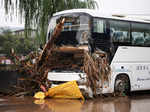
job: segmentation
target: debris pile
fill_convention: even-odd
[[[48,67],[50,71],[54,70],[58,71],[65,70],[69,69],[67,70],[77,71],[81,70],[82,66],[83,68],[84,58],[84,50],[82,49],[76,48],[78,47],[66,46],[61,46],[63,47],[58,47],[52,50],[52,54],[51,55],[49,59],[48,57]]]
[[[56,27],[50,39],[43,49],[42,53],[32,53],[28,55],[26,59],[22,60],[18,57],[16,56],[14,52],[12,52],[13,56],[18,61],[14,61],[18,67],[20,74],[26,75],[19,79],[17,86],[15,87],[15,91],[12,93],[16,95],[16,96],[23,95],[32,95],[38,91],[42,91],[46,92],[51,86],[51,82],[47,79],[47,75],[49,71],[56,70],[61,70],[69,68],[69,70],[79,70],[85,72],[87,76],[87,81],[86,85],[91,88],[95,96],[96,94],[96,89],[98,88],[102,88],[104,81],[109,81],[110,71],[111,71],[107,60],[107,55],[105,52],[98,50],[91,54],[89,51],[84,48],[68,46],[57,46],[55,45],[55,41],[58,36],[61,32],[65,19],[62,19],[58,25]],[[34,58],[35,62],[31,62]]]
[[[14,52],[15,51],[12,51],[12,55],[14,58],[13,62],[18,66],[18,70],[22,77],[20,79],[19,77],[18,84],[13,88],[15,88],[14,91],[9,95],[14,95],[18,96],[23,95],[34,95],[36,92],[41,90],[45,92],[46,91],[51,87],[50,81],[47,79],[47,75],[49,70],[48,65],[49,64],[48,60],[51,56],[52,54],[52,50],[56,47],[54,43],[55,38],[57,38],[61,31],[62,27],[64,23],[64,18],[56,27],[52,36],[51,37],[51,38],[45,46],[42,52],[43,53],[32,53],[27,56],[26,57],[26,58],[22,60],[22,59],[17,56]],[[33,64],[33,60],[34,58],[35,62]]]
[[[105,80],[106,81],[107,81],[108,83],[109,79],[111,72],[110,72],[111,70],[107,60],[107,54],[101,51],[95,51],[94,53],[90,55],[89,52],[85,52],[84,65],[84,71],[87,75],[87,86],[91,88],[95,96],[96,94],[97,96],[96,92],[97,88],[101,88],[101,92],[102,92],[102,88]]]

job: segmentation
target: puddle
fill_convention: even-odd
[[[137,96],[138,97],[134,97],[126,98],[128,97],[116,98],[110,98],[100,99],[100,98],[92,100],[87,100],[84,102],[80,100],[76,100],[58,99],[48,99],[41,101],[36,100],[31,97],[19,98],[14,98],[10,97],[6,98],[0,98],[0,112],[148,112],[150,109],[150,96],[139,97]]]

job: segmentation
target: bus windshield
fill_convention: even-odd
[[[56,44],[56,45],[60,46],[65,45],[70,45],[74,46],[79,45],[83,45],[88,43],[88,37],[90,34],[90,17],[88,15],[82,14],[66,14],[68,15],[63,15],[52,17],[52,19],[50,21],[48,30],[48,34],[47,38],[48,36],[48,40],[50,36],[54,30],[55,27],[58,22],[59,22],[60,18],[65,18],[65,21],[63,29],[61,33],[55,42]]]

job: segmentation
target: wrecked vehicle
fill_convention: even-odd
[[[43,98],[47,95],[51,97],[54,96],[54,93],[66,95],[66,91],[62,86],[69,86],[69,95],[64,97],[70,97],[70,93],[75,98],[77,97],[76,94],[70,92],[75,86],[79,97],[83,99],[82,94],[83,96],[92,97],[97,95],[101,95],[107,93],[115,93],[115,95],[127,95],[131,91],[144,90],[148,90],[150,81],[149,75],[150,61],[150,55],[148,46],[150,46],[150,39],[149,33],[150,29],[148,22],[137,20],[126,19],[118,17],[109,16],[103,16],[96,11],[85,9],[74,9],[56,13],[51,19],[49,25],[47,35],[47,42],[42,52],[43,53],[32,53],[27,56],[24,60],[21,60],[16,54],[12,52],[13,57],[15,57],[17,67],[20,74],[24,74],[25,77],[19,79],[15,91],[13,91],[13,94],[22,95],[32,95],[37,92],[42,90],[43,93],[39,92],[38,96],[43,96]],[[142,36],[146,36],[144,44],[139,41],[138,35],[139,31],[146,34]],[[56,87],[59,91],[55,91],[56,89],[50,87]],[[31,63],[34,58],[35,63]],[[79,87],[82,93],[80,95]],[[44,93],[53,93],[51,94],[46,94]],[[60,91],[59,86],[62,90]]]
[[[58,85],[65,82],[75,80],[78,82],[80,89],[88,93],[91,97],[94,95],[108,93],[127,94],[131,91],[142,90],[150,89],[148,86],[141,86],[144,84],[148,85],[149,77],[147,76],[149,68],[149,64],[144,64],[149,62],[150,53],[148,53],[150,49],[138,46],[150,46],[150,43],[145,45],[141,44],[139,45],[134,39],[134,35],[138,28],[148,33],[149,29],[149,24],[145,24],[147,25],[147,29],[143,30],[133,21],[139,22],[138,24],[143,26],[144,29],[144,24],[140,20],[130,20],[119,17],[107,16],[102,16],[99,12],[87,9],[75,9],[59,12],[54,14],[49,23],[47,35],[47,42],[52,34],[56,25],[61,18],[65,18],[65,22],[62,30],[60,34],[56,40],[55,39],[56,48],[53,53],[54,54],[51,59],[51,63],[49,66],[48,78],[51,82],[53,86]],[[140,76],[140,74],[145,74],[146,76]],[[140,71],[145,69],[145,72]],[[140,52],[137,52],[139,48]]]
[[[105,39],[108,37],[103,37],[105,40],[105,44],[101,39],[102,38],[97,38],[99,34],[99,30],[105,30],[103,29],[102,29],[97,26],[92,26],[94,25],[98,25],[97,20],[98,19],[93,19],[88,13],[82,12],[73,12],[67,13],[67,11],[63,12],[57,13],[51,19],[49,24],[47,36],[47,41],[49,40],[56,26],[60,20],[61,18],[65,18],[65,20],[63,28],[60,34],[57,38],[54,43],[55,43],[57,47],[52,51],[52,55],[50,59],[49,60],[49,67],[48,78],[52,84],[52,86],[55,86],[65,82],[70,81],[76,80],[78,83],[80,89],[84,94],[88,94],[91,98],[94,95],[98,95],[98,94],[107,93],[112,92],[108,88],[111,71],[108,60],[110,58],[106,56],[108,56],[110,47],[111,46],[110,39]]]

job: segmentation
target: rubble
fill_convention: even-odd
[[[17,96],[24,95],[32,95],[37,92],[42,90],[43,92],[48,91],[48,90],[51,86],[51,82],[47,79],[47,75],[49,71],[58,70],[63,70],[63,69],[67,70],[67,69],[76,71],[76,70],[80,71],[85,72],[87,76],[87,79],[86,86],[92,89],[94,95],[96,96],[96,89],[98,88],[102,88],[104,81],[109,81],[109,77],[111,73],[110,71],[111,71],[109,64],[107,60],[107,53],[103,52],[104,51],[97,50],[93,53],[88,52],[88,46],[81,46],[77,47],[69,46],[57,46],[55,45],[55,41],[58,36],[61,32],[65,19],[62,19],[55,29],[52,36],[51,35],[50,39],[43,49],[42,53],[32,53],[25,57],[27,58],[23,60],[16,56],[14,52],[12,52],[12,54],[16,61],[14,61],[18,67],[19,73],[24,75],[23,76],[23,77],[18,80],[18,84],[16,85],[15,90],[12,94]],[[35,59],[35,63],[33,63],[32,59]]]
[[[111,70],[107,60],[107,54],[101,51],[96,51],[91,55],[90,56],[89,52],[85,52],[84,65],[84,71],[87,75],[87,86],[91,88],[94,94],[94,95],[98,95],[96,93],[96,89],[99,88],[101,88],[101,92],[102,92],[102,88],[105,80],[106,81],[107,81],[108,83],[111,72]]]

